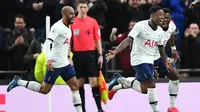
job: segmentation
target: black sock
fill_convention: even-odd
[[[95,100],[98,110],[102,110],[101,102],[101,98],[100,91],[98,87],[92,87],[92,90],[93,96]]]
[[[85,112],[85,92],[84,87],[80,87],[79,90],[80,95],[82,103],[82,108],[83,112]]]

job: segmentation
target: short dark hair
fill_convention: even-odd
[[[197,28],[200,28],[200,25],[198,23],[194,22],[193,22],[189,24],[189,28],[191,24],[195,24],[199,27]]]
[[[150,14],[154,14],[155,13],[159,10],[163,8],[159,6],[152,6],[149,11]]]
[[[24,16],[21,14],[17,14],[17,16],[16,14],[14,18],[16,21],[16,18],[22,18],[24,21],[25,23],[25,16]]]
[[[162,11],[163,9],[164,13],[170,13],[171,15],[172,11],[168,8],[163,8]]]
[[[82,4],[87,4],[88,5],[89,4],[88,0],[78,0],[77,5]]]

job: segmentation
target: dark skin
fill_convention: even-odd
[[[110,59],[111,59],[117,54],[122,51],[127,47],[134,41],[132,37],[128,37],[122,41],[114,51],[110,50],[108,54],[106,54],[107,63]],[[157,27],[161,25],[164,13],[162,9],[161,9],[159,10],[158,10],[154,13],[152,14],[150,19],[149,21],[149,25],[154,31],[158,28]],[[142,93],[147,93],[147,88],[155,88],[155,82],[151,77],[149,80],[148,78],[145,82],[141,83],[141,87]],[[168,64],[167,58],[166,60],[166,55],[164,46],[162,45],[163,46],[158,46],[160,54],[169,72],[172,68],[170,64]]]
[[[167,31],[169,27],[169,24],[171,20],[171,14],[169,13],[164,13],[164,17],[163,22],[161,26],[164,31]],[[180,60],[180,58],[178,52],[176,50],[172,50],[172,57],[176,62],[176,60]],[[172,33],[170,38],[169,43],[171,47],[175,46],[175,44],[174,33]]]
[[[166,31],[167,31],[169,27],[169,24],[171,20],[171,16],[170,13],[164,13],[164,17],[163,22],[161,26],[165,32]],[[179,79],[177,70],[176,69],[171,69],[167,74],[166,72],[166,76],[171,80],[174,81]],[[172,50],[172,58],[175,60],[180,59],[177,51],[176,50]],[[172,33],[169,41],[169,43],[171,47],[174,46],[175,46],[174,36]]]

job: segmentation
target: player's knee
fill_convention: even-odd
[[[178,80],[179,80],[179,77],[177,73],[175,73],[167,75],[168,78],[173,81]]]
[[[143,94],[147,94],[148,91],[147,90],[143,90],[142,93]]]
[[[83,87],[85,83],[85,78],[79,78],[78,81],[78,85],[79,87]]]
[[[70,86],[71,91],[75,91],[79,90],[79,86],[78,82],[75,82],[71,85]]]
[[[174,75],[170,80],[175,81],[175,80],[179,80],[179,79],[178,75]]]
[[[51,91],[42,91],[42,94],[46,94],[45,95],[49,93]]]
[[[147,94],[147,90],[148,92],[147,88],[142,88],[144,89],[141,88],[142,95],[143,94]]]
[[[51,89],[46,87],[47,86],[43,86],[43,84],[40,89],[40,93],[44,94],[48,94],[49,93]]]
[[[155,82],[153,79],[148,79],[146,82],[147,88],[155,88],[156,87]]]
[[[141,93],[143,94],[147,94],[147,85],[145,84],[141,84]]]

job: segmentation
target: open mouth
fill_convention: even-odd
[[[167,24],[167,21],[163,21],[164,24]]]

